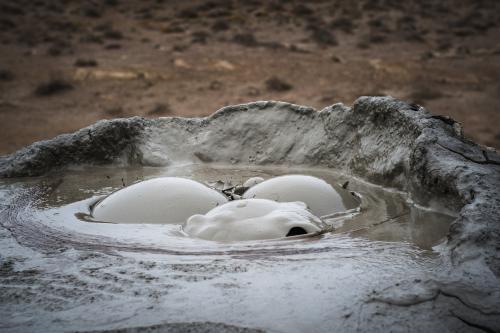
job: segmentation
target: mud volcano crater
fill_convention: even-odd
[[[500,328],[500,262],[498,252],[500,241],[500,156],[494,151],[463,138],[460,125],[449,118],[434,115],[423,108],[387,97],[360,97],[351,108],[339,103],[318,111],[311,108],[280,102],[260,102],[226,107],[205,118],[134,118],[103,121],[73,133],[33,144],[13,154],[0,157],[0,305],[0,330],[8,332],[111,331],[115,332],[170,331],[230,332],[255,331],[294,332],[360,331],[493,332]],[[182,179],[205,184],[221,210],[228,195],[232,210],[263,199],[235,195],[234,189],[256,176],[269,182],[289,174],[314,176],[342,195],[343,211],[311,218],[310,212],[293,215],[310,219],[300,225],[287,224],[282,237],[266,239],[240,237],[243,241],[219,242],[211,236],[189,237],[178,224],[144,223],[103,223],[92,219],[92,208],[123,187],[157,179]],[[313,205],[272,202],[265,206],[295,213]],[[205,211],[191,222],[205,224],[218,220]],[[247,225],[252,228],[259,222],[250,215]],[[174,209],[184,203],[180,201],[167,209]]]

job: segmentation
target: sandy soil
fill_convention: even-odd
[[[463,124],[466,135],[483,144],[500,148],[500,113],[497,108],[500,98],[500,2],[471,0],[427,1],[296,1],[129,1],[107,0],[88,2],[66,0],[0,1],[0,154],[6,154],[32,142],[75,130],[101,119],[139,115],[149,117],[180,115],[189,117],[207,115],[226,105],[267,99],[280,100],[321,108],[337,102],[351,103],[360,95],[389,95],[424,105],[437,114],[449,115]]]

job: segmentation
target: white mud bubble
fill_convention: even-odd
[[[348,209],[344,203],[340,194],[329,184],[323,180],[316,177],[304,175],[285,175],[264,181],[253,186],[243,194],[243,198],[257,198],[266,199],[283,202],[303,201],[312,212],[317,216],[325,216],[345,211]]]
[[[170,224],[182,224],[191,216],[195,214],[204,214],[216,206],[224,204],[228,201],[222,194],[195,181],[188,179],[176,177],[161,177],[139,182],[115,192],[96,204],[93,210],[93,216],[96,220],[104,222],[125,223]]]
[[[185,232],[191,236],[214,241],[240,241],[257,240],[279,238],[322,231],[325,227],[322,221],[307,210],[304,202],[291,202],[281,203],[264,199],[244,199],[230,202],[215,208],[204,215],[195,215],[189,218],[184,228]]]

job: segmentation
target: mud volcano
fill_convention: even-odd
[[[498,253],[500,241],[500,155],[463,138],[460,125],[449,118],[433,115],[421,107],[386,97],[361,97],[351,108],[339,103],[319,111],[306,107],[278,102],[262,102],[226,107],[206,118],[119,119],[99,122],[83,130],[31,145],[11,155],[0,158],[0,300],[0,331],[7,332],[111,331],[116,332],[244,332],[248,331],[297,332],[405,331],[420,332],[497,332],[500,327],[500,260]],[[101,223],[92,218],[92,209],[104,196],[139,181],[162,177],[185,177],[206,184],[231,199],[241,200],[234,189],[250,179],[272,179],[288,173],[319,177],[341,193],[345,211],[324,216],[321,222],[329,226],[318,233],[291,233],[292,237],[271,239],[222,242],[187,236],[179,225],[134,223],[136,216],[123,223]],[[194,217],[202,223],[211,223],[212,214]],[[360,206],[346,204],[351,193]],[[251,217],[251,226],[259,222]]]

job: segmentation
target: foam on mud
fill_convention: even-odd
[[[293,228],[301,229],[307,233],[320,232],[326,227],[320,219],[309,212],[304,202],[287,202],[281,203],[264,199],[243,199],[233,201],[213,209],[204,215],[194,215],[188,219],[184,227],[184,231],[191,236],[214,241],[242,241],[279,238],[286,237]]]

